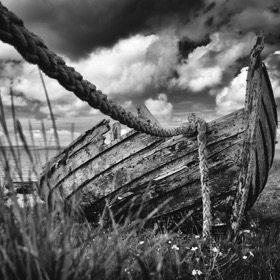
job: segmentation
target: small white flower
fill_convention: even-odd
[[[171,244],[172,243],[169,239],[168,243]]]
[[[118,199],[121,200],[123,198],[120,196],[118,196]]]
[[[199,248],[197,247],[193,247],[192,246],[191,251],[195,251]]]
[[[193,270],[192,273],[193,276],[197,275],[201,275],[203,273],[199,270]]]
[[[139,243],[140,245],[144,244],[144,241],[140,241]]]
[[[220,251],[215,247],[213,249],[212,247],[212,251],[215,253],[218,253]]]
[[[247,258],[247,256],[245,255],[242,257],[245,261]]]
[[[200,235],[195,235],[195,238],[198,239],[200,238]]]
[[[130,274],[130,272],[129,268],[125,268],[124,271],[128,274]]]
[[[171,249],[176,250],[177,250],[178,252],[179,248],[178,246],[174,244],[171,248]]]

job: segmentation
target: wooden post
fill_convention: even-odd
[[[138,117],[142,119],[147,121],[151,126],[154,126],[161,127],[161,124],[159,122],[149,110],[145,105],[139,105],[141,106],[137,106],[137,109]]]
[[[119,138],[120,138],[121,134],[121,126],[119,122],[115,122],[112,126],[110,133],[110,140],[111,142]]]

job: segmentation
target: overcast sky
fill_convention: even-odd
[[[262,57],[267,66],[277,102],[280,116],[280,0],[236,0],[232,1],[224,0],[211,1],[207,0],[101,0],[1,0],[2,4],[19,16],[29,30],[41,37],[49,48],[64,58],[68,65],[72,66],[112,99],[134,113],[136,105],[145,104],[165,127],[175,127],[186,121],[186,116],[193,112],[209,121],[244,106],[244,101],[246,82],[246,70],[249,54],[258,34],[265,34],[265,47]],[[26,131],[30,120],[38,144],[42,141],[41,122],[45,125],[49,138],[52,133],[50,117],[37,67],[24,62],[18,53],[10,46],[0,42],[0,88],[8,122],[12,124],[10,105],[10,93],[11,81],[15,99],[16,113]],[[69,144],[71,127],[74,122],[75,137],[91,127],[105,116],[76,98],[74,94],[66,91],[55,81],[44,76],[55,116],[62,145]]]

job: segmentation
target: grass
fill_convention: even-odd
[[[261,216],[255,216],[249,223],[245,224],[238,238],[234,241],[229,242],[224,235],[218,233],[211,239],[205,241],[198,235],[192,233],[184,234],[179,229],[175,231],[167,230],[155,223],[153,227],[145,228],[146,219],[127,220],[124,224],[120,225],[115,222],[113,215],[107,207],[97,224],[92,224],[86,221],[77,207],[73,204],[71,214],[58,211],[50,212],[44,204],[37,204],[33,207],[27,206],[21,207],[17,201],[18,191],[7,180],[5,188],[1,185],[0,202],[0,279],[122,279],[280,279],[280,224],[273,220],[262,224]],[[11,206],[7,207],[7,187],[10,193]],[[36,196],[36,192],[25,195],[26,201],[32,196]]]
[[[262,223],[262,217],[258,211],[253,212],[253,217],[243,228],[238,237],[233,241],[228,241],[224,235],[217,233],[210,239],[205,241],[200,236],[193,233],[186,234],[181,232],[179,227],[175,232],[155,223],[151,228],[144,227],[149,217],[142,219],[137,218],[133,221],[128,218],[123,224],[117,224],[108,206],[97,224],[92,224],[85,220],[77,206],[73,204],[69,214],[62,211],[49,211],[45,204],[36,203],[33,208],[26,202],[32,198],[37,199],[36,191],[22,196],[26,201],[25,206],[21,207],[18,201],[19,190],[14,188],[12,181],[11,170],[5,151],[1,148],[1,154],[6,164],[6,180],[0,187],[0,279],[6,280],[21,279],[51,280],[64,279],[168,279],[280,279],[280,222],[273,220]],[[14,121],[15,130],[18,130],[20,138],[31,160],[35,167],[38,157],[30,151],[24,137],[19,121]],[[11,143],[5,119],[3,107],[0,99],[1,123],[9,143]],[[13,156],[20,161],[16,152],[10,144]],[[280,160],[272,170],[276,175]],[[20,173],[20,163],[15,169]],[[272,189],[279,187],[276,182]],[[15,113],[13,107],[13,115],[15,119]]]
[[[129,221],[122,225],[116,224],[112,214],[108,208],[109,220],[100,219],[98,226],[93,225],[82,219],[79,212],[72,211],[71,216],[61,212],[49,212],[45,205],[37,205],[33,208],[21,208],[15,200],[11,208],[7,207],[2,199],[0,203],[0,279],[162,279],[280,279],[280,231],[277,223],[243,230],[236,241],[229,242],[221,235],[216,235],[213,239],[205,241],[196,235],[170,231],[160,228],[155,224],[153,228],[143,228],[143,220]]]

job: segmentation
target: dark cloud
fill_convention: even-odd
[[[180,56],[180,60],[182,57],[183,59],[188,57],[189,53],[193,52],[197,47],[206,45],[210,42],[210,38],[209,37],[205,37],[204,39],[196,41],[194,41],[187,37],[184,37],[179,41],[178,46]]]
[[[164,27],[178,20],[187,20],[189,15],[203,6],[203,0],[163,0],[159,1],[141,0],[94,0],[90,1],[86,0],[74,1],[60,0],[62,1],[52,0],[39,1],[29,0],[22,1],[14,0],[7,0],[2,3],[22,18],[27,26],[40,35],[46,40],[57,50],[74,58],[84,57],[94,49],[100,47],[110,47],[122,38],[125,38],[136,33],[148,33],[155,32],[160,28]]]
[[[229,1],[223,0],[225,1],[213,2],[208,5],[206,9],[200,11],[186,26],[187,33],[189,32],[188,28],[193,28],[197,26],[195,34],[191,39],[195,41],[200,41],[207,40],[212,32],[235,32],[241,36],[250,32],[257,34],[264,34],[266,43],[270,51],[266,53],[266,54],[280,47],[280,30],[279,32],[280,19],[279,15],[280,11],[280,2],[277,0],[270,0],[266,1],[258,0],[251,0],[245,1],[241,0]],[[199,27],[203,25],[203,29]]]

